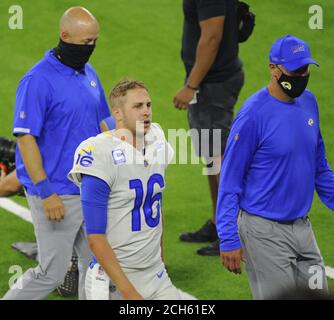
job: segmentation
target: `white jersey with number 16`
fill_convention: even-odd
[[[145,146],[142,151],[138,151],[130,143],[121,140],[114,135],[114,130],[103,133],[88,139],[81,143],[76,151],[73,168],[69,174],[69,178],[80,186],[82,174],[95,176],[105,181],[111,189],[108,205],[108,215],[106,235],[110,244],[113,249],[122,268],[129,269],[144,269],[162,265],[160,243],[162,232],[161,208],[162,204],[162,192],[165,187],[164,177],[166,168],[171,161],[174,153],[161,128],[158,124],[152,123],[150,130],[145,136]]]

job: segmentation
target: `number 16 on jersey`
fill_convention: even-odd
[[[159,224],[160,220],[162,194],[163,193],[159,192],[153,195],[154,191],[154,185],[157,184],[162,188],[164,187],[164,179],[162,175],[158,174],[153,174],[149,179],[147,183],[147,192],[146,196],[144,200],[144,189],[142,181],[139,179],[129,180],[129,188],[135,190],[136,196],[134,205],[134,209],[132,211],[132,231],[141,231],[141,217],[140,210],[142,206],[145,217],[145,221],[148,226],[152,228],[156,227]],[[157,212],[154,218],[153,216],[153,206],[155,202],[159,202],[156,204]],[[145,201],[143,205],[143,200]]]

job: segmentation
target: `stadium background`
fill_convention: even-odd
[[[153,101],[154,120],[160,123],[166,132],[170,128],[187,128],[186,113],[174,109],[171,103],[173,96],[183,83],[184,73],[179,54],[183,19],[181,0],[110,0],[88,1],[1,0],[0,7],[1,78],[0,83],[0,136],[11,137],[11,128],[15,91],[19,80],[29,68],[43,56],[45,51],[58,43],[58,19],[69,6],[80,5],[85,6],[98,18],[101,30],[95,53],[90,61],[97,70],[106,92],[121,78],[125,76],[143,80],[148,85]],[[275,39],[285,34],[290,33],[308,41],[314,58],[320,63],[321,68],[312,67],[309,87],[317,96],[320,109],[322,132],[327,148],[328,161],[334,166],[334,118],[332,92],[334,77],[333,46],[334,30],[334,3],[329,0],[315,2],[311,0],[247,0],[256,16],[256,25],[254,33],[248,41],[240,46],[240,55],[244,63],[246,75],[246,82],[237,105],[237,111],[245,99],[268,82],[268,50]],[[177,239],[181,231],[196,230],[210,215],[210,199],[206,178],[201,175],[202,165],[172,165],[167,172],[167,186],[164,196],[165,234],[165,256],[170,276],[176,286],[202,299],[252,299],[244,268],[241,276],[235,276],[222,268],[218,257],[201,257],[194,252],[200,245],[183,243]],[[24,271],[36,264],[10,248],[11,243],[19,241],[34,241],[33,226],[0,208],[0,297],[6,292],[10,276],[8,272],[10,265],[21,265]],[[316,194],[310,216],[319,245],[326,264],[334,268],[334,214],[322,204]],[[309,6],[320,3],[324,14],[324,30],[311,30],[308,25],[309,17]],[[11,16],[7,11],[14,3],[23,7],[23,30],[9,30],[8,21]],[[26,206],[25,198],[13,197],[14,201]],[[62,299],[54,293],[49,295],[47,299]],[[330,287],[334,292],[334,280],[329,280]]]

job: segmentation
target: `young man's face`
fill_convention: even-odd
[[[138,88],[127,91],[124,104],[121,109],[121,115],[124,128],[128,129],[135,135],[141,135],[145,134],[149,131],[151,123],[152,116],[151,99],[148,93],[145,89],[141,88]],[[136,133],[136,123],[139,130]]]

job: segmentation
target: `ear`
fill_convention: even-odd
[[[280,75],[279,73],[279,69],[277,68],[275,64],[270,63],[269,65],[269,69],[272,76],[274,78],[278,79]]]
[[[117,121],[121,121],[123,118],[123,116],[121,108],[117,107],[114,107],[112,110],[112,114],[115,120]]]
[[[60,33],[60,38],[65,42],[69,42],[70,38],[70,37],[68,33],[69,32],[63,31]]]

